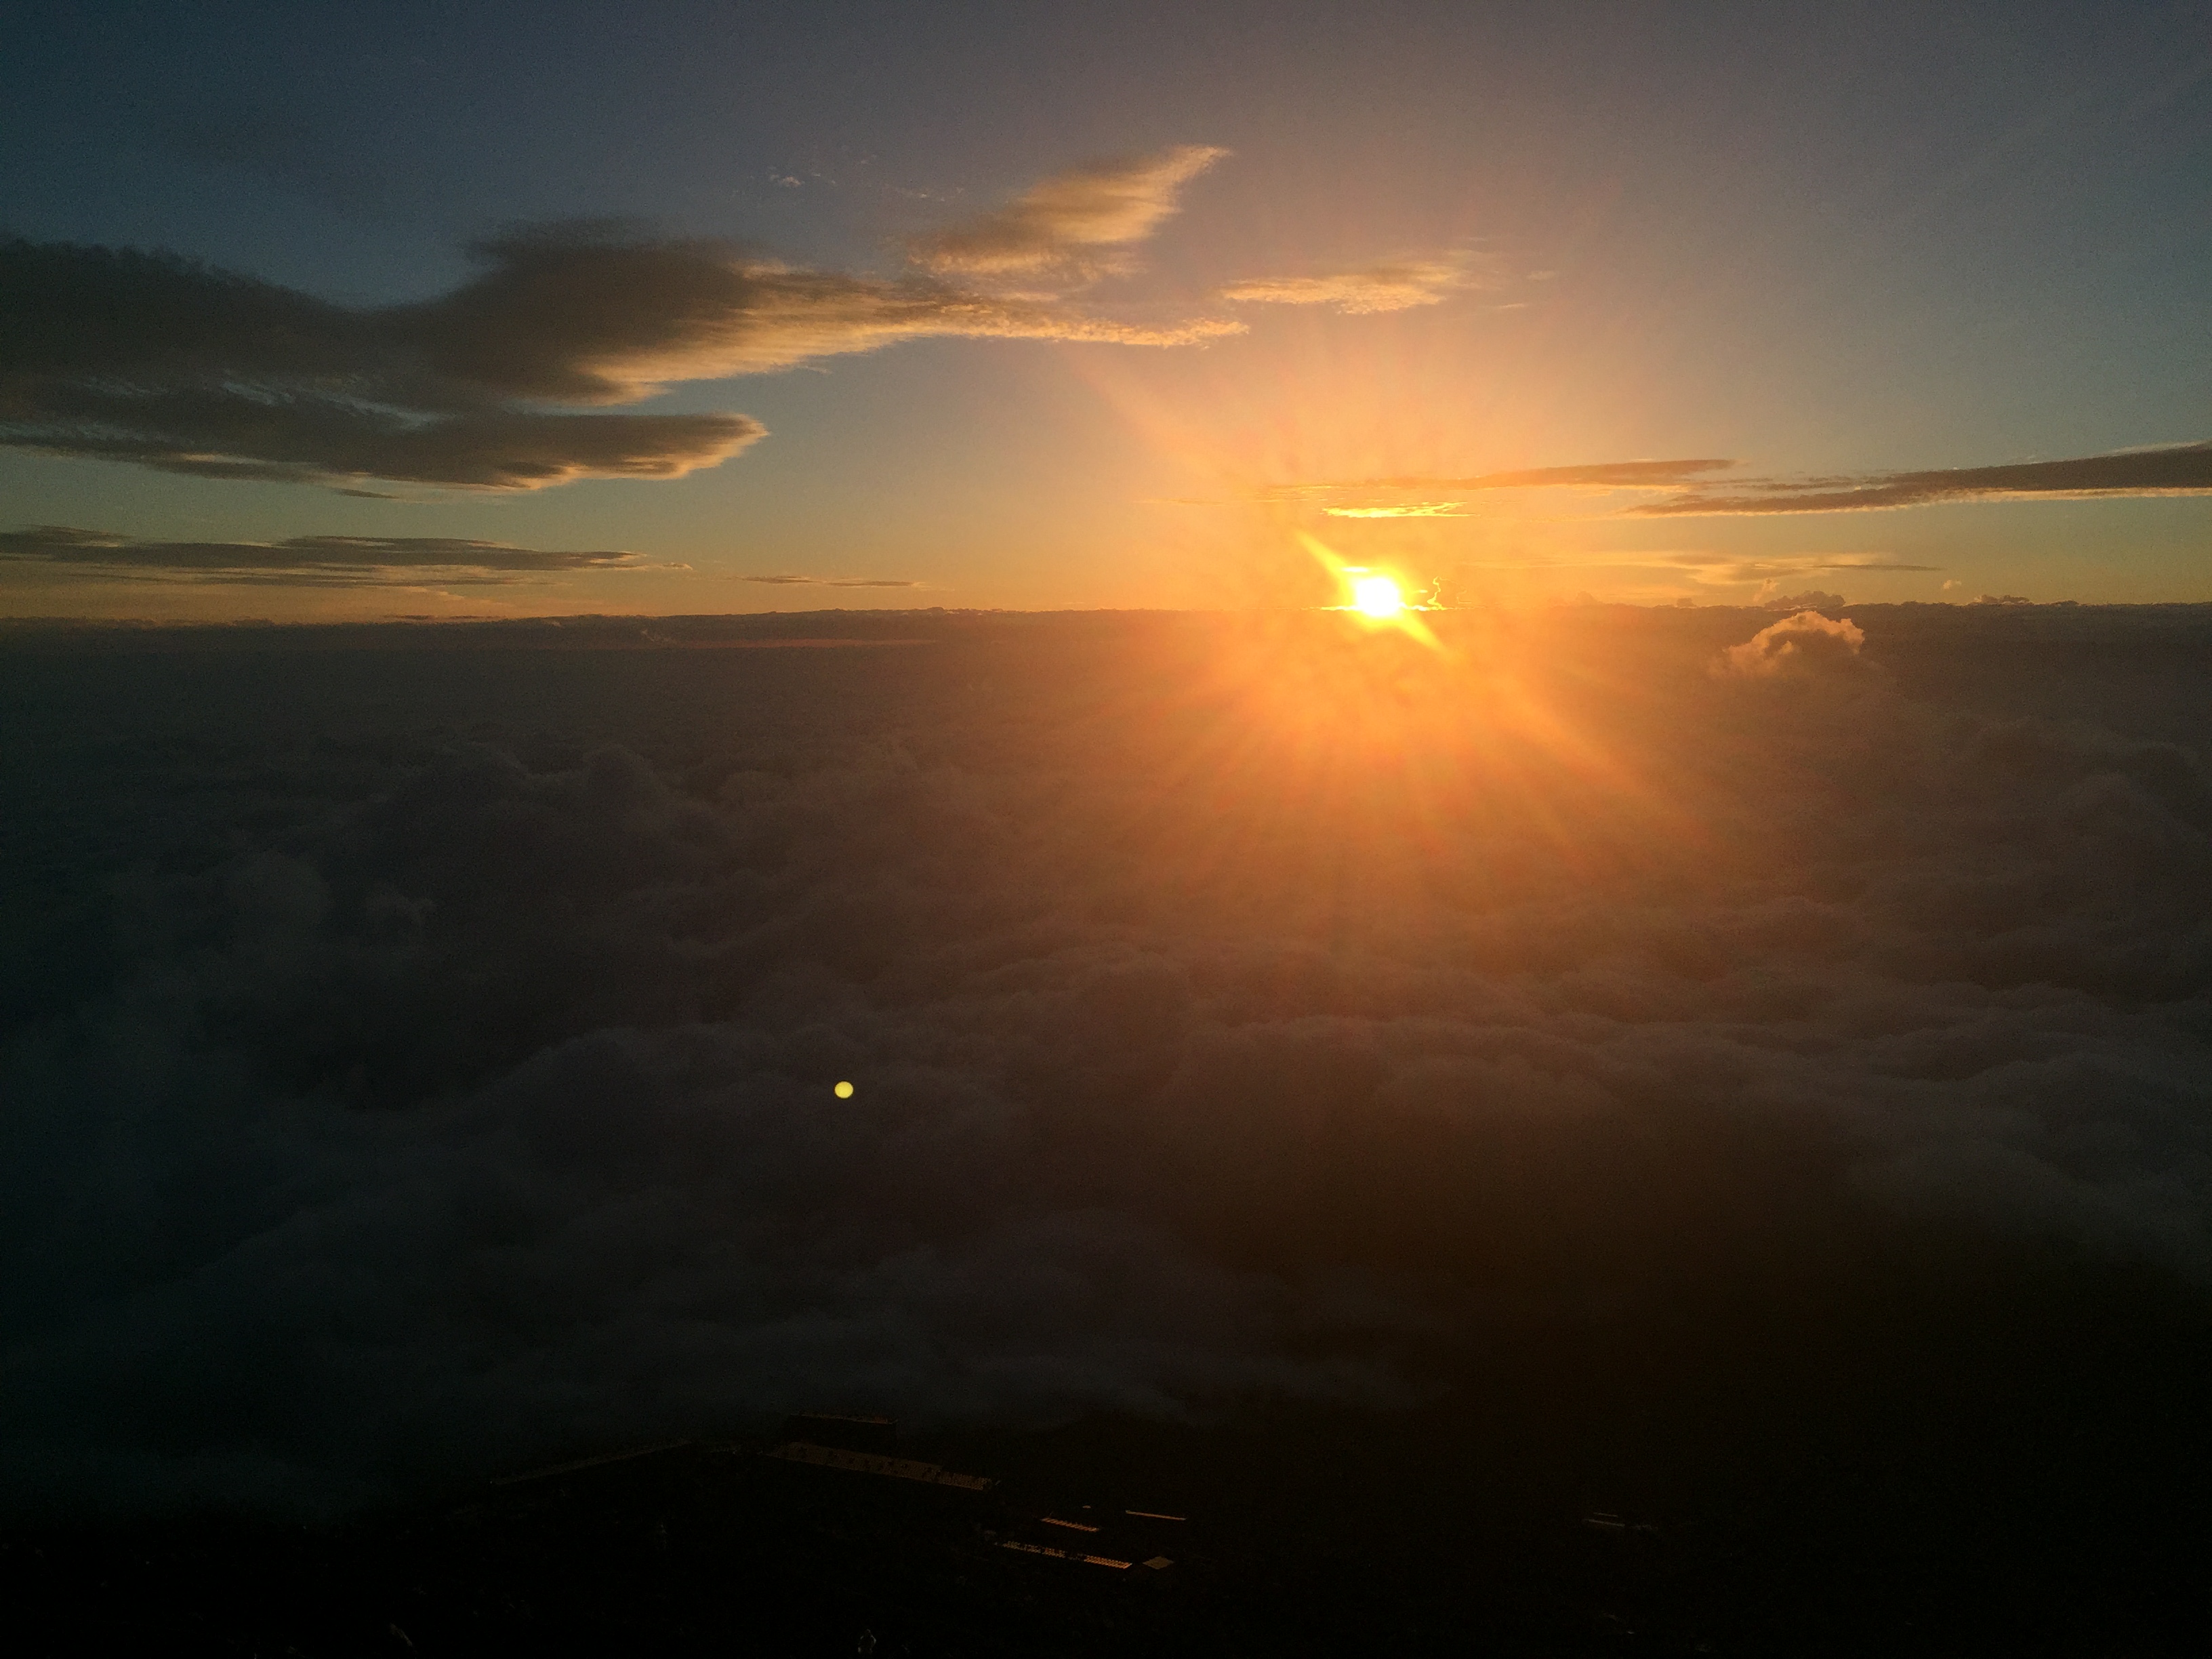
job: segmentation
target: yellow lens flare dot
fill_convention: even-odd
[[[1354,607],[1367,616],[1378,618],[1395,616],[1404,609],[1404,601],[1397,583],[1389,576],[1366,575],[1357,578],[1352,585]]]
[[[841,1100],[851,1098],[854,1093],[854,1085],[849,1081],[840,1081],[834,1085],[833,1094]]]

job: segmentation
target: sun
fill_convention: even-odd
[[[1352,585],[1353,606],[1367,616],[1378,618],[1395,617],[1404,609],[1404,601],[1397,583],[1389,576],[1366,575],[1356,579]]]

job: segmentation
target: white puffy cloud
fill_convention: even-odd
[[[1865,635],[1847,618],[1832,619],[1809,607],[1762,629],[1749,641],[1728,648],[1717,661],[1718,672],[1749,678],[1775,678],[1847,672],[1858,667]],[[1841,603],[1830,594],[1820,598]]]

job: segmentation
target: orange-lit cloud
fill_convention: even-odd
[[[1358,270],[1306,276],[1272,276],[1244,280],[1221,289],[1220,298],[1235,303],[1325,306],[1352,314],[1393,312],[1436,304],[1468,289],[1498,286],[1502,278],[1492,262],[1462,254],[1447,258],[1389,262]]]
[[[1377,507],[1329,507],[1323,510],[1330,516],[1353,519],[1453,518],[1468,516],[1462,510],[1464,503],[1458,501],[1432,501]]]
[[[1809,608],[1763,629],[1748,641],[1726,648],[1712,665],[1716,674],[1751,679],[1800,678],[1831,676],[1859,669],[1864,633],[1848,619],[1829,619]]]
[[[1181,187],[1229,153],[1217,146],[1181,145],[1152,155],[1107,162],[1064,172],[1037,184],[1004,209],[909,244],[914,263],[933,274],[971,280],[1056,278],[1062,285],[1077,284],[1128,270],[1127,247],[1146,239],[1177,210]]]

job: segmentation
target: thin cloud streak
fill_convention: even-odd
[[[1627,509],[1632,516],[1702,516],[1826,513],[1882,510],[1963,501],[2066,500],[2212,495],[2212,441],[2075,458],[1972,468],[1931,470],[1810,479],[1799,482],[1747,481],[1733,494],[1690,494]]]
[[[1462,254],[1449,258],[1389,262],[1359,270],[1309,276],[1275,276],[1245,280],[1222,289],[1219,297],[1232,303],[1330,307],[1346,314],[1369,314],[1399,311],[1437,304],[1468,289],[1498,286],[1503,278],[1492,263]]]
[[[121,580],[315,586],[378,586],[413,584],[425,579],[474,585],[501,585],[561,574],[645,569],[684,569],[688,566],[651,562],[635,552],[543,550],[487,541],[459,538],[306,536],[271,543],[152,540],[50,525],[0,533],[0,582],[60,574]]]
[[[1380,507],[1330,507],[1323,509],[1329,516],[1358,520],[1433,518],[1459,518],[1470,516],[1462,511],[1465,503],[1455,501],[1435,501]]]
[[[1384,492],[1440,496],[1458,491],[1542,488],[1676,489],[1696,487],[1706,474],[1736,465],[1737,462],[1723,457],[1584,464],[1506,471],[1468,476],[1402,476],[1265,485],[1255,495],[1261,501],[1291,501],[1373,495]],[[1334,517],[1451,516],[1444,511],[1464,503],[1433,500],[1418,503],[1360,502],[1356,505],[1323,508]]]
[[[737,578],[741,581],[753,584],[782,586],[814,586],[853,588],[913,588],[924,586],[920,580],[909,579],[855,578],[824,578],[795,574],[748,574]]]

